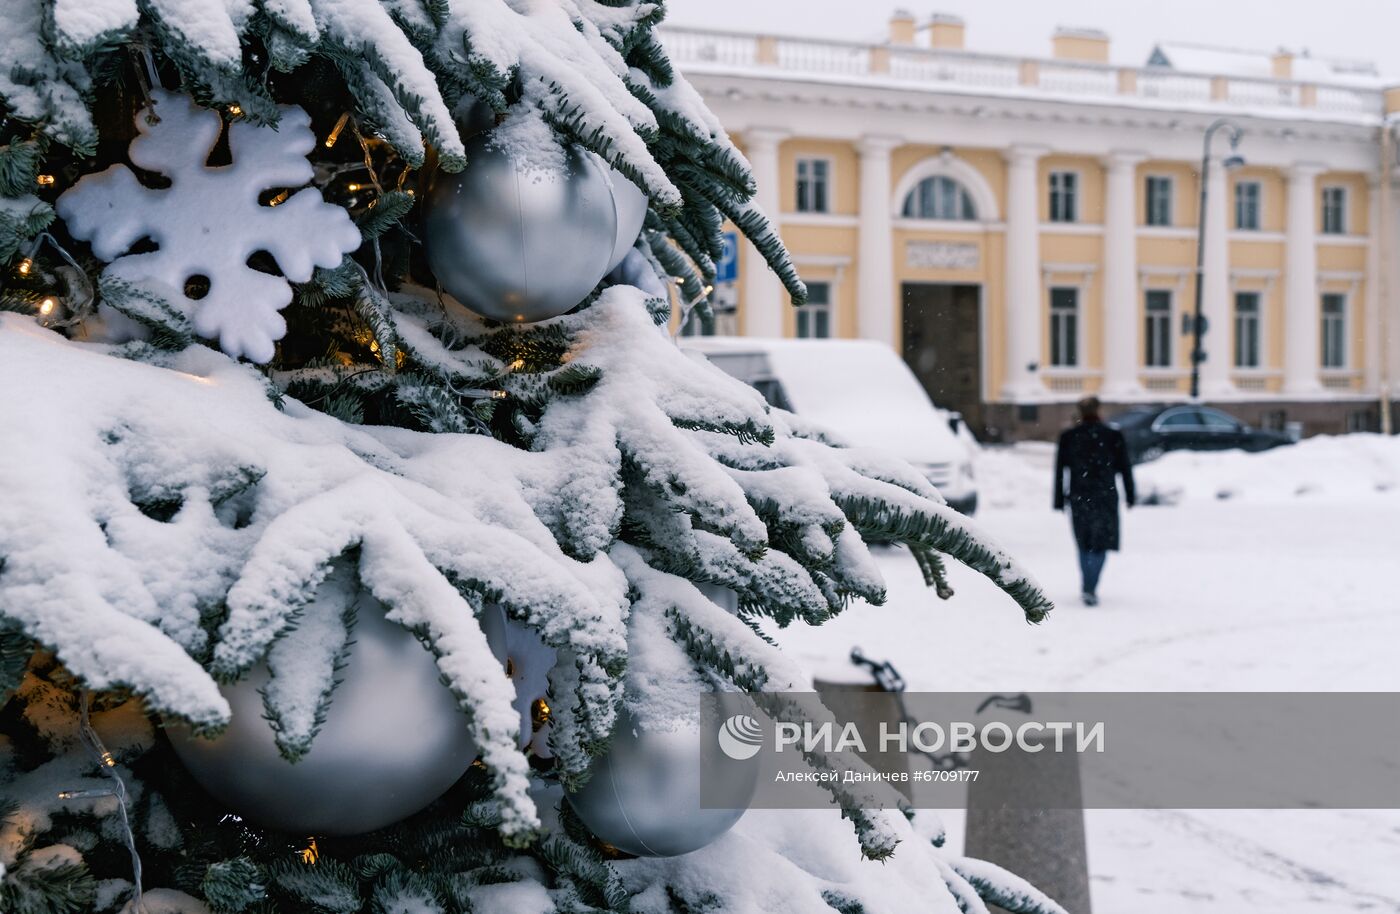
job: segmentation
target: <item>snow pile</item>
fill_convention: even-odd
[[[1183,501],[1245,499],[1268,501],[1286,501],[1320,495],[1363,498],[1400,490],[1400,438],[1364,433],[1341,436],[1319,436],[1260,453],[1238,451],[1173,451],[1156,460],[1133,467],[1140,505],[1172,505]],[[1007,447],[985,447],[977,453],[976,465],[984,506],[995,509],[1050,507],[1055,445],[1049,442],[1023,442]]]
[[[1244,498],[1277,501],[1322,495],[1365,498],[1400,489],[1400,438],[1361,433],[1340,436],[1319,436],[1260,453],[1175,451],[1134,469],[1141,502],[1173,504],[1185,500]]]
[[[975,452],[975,467],[982,505],[987,508],[1042,507],[1048,510],[1052,506],[1055,445],[1050,442],[1020,442],[1010,446],[984,446]]]

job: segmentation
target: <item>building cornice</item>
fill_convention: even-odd
[[[801,226],[831,228],[856,228],[859,224],[859,216],[854,214],[843,214],[800,212],[791,211],[782,213],[780,217],[780,224],[787,226]]]
[[[1066,102],[1054,99],[1014,97],[974,97],[932,89],[916,91],[861,85],[817,85],[775,77],[735,76],[691,73],[691,81],[730,129],[743,133],[746,123],[782,124],[795,134],[854,143],[862,133],[895,132],[911,144],[1001,146],[1037,139],[1052,146],[1054,152],[1100,158],[1141,142],[1156,157],[1172,160],[1199,158],[1200,134],[1218,112],[1210,110],[1139,109],[1108,103]],[[1342,170],[1374,171],[1374,162],[1362,162],[1363,157],[1377,158],[1379,128],[1363,123],[1242,115],[1235,117],[1245,129],[1251,164],[1284,168],[1298,158],[1300,151],[1334,162],[1338,149],[1352,148]]]

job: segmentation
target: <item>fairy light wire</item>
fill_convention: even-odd
[[[80,694],[79,708],[80,714],[79,729],[81,741],[96,760],[101,771],[112,783],[112,787],[73,791],[63,791],[58,794],[60,799],[91,799],[111,796],[116,799],[120,825],[123,837],[132,861],[133,885],[132,914],[146,914],[142,890],[142,865],[127,809],[127,792],[125,783],[117,769],[117,761],[98,735],[91,722],[89,696],[84,689]]]

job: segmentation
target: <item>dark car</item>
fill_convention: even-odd
[[[1238,449],[1255,452],[1293,443],[1293,439],[1283,432],[1252,428],[1235,418],[1217,409],[1193,405],[1174,405],[1163,407],[1142,407],[1129,410],[1110,419],[1110,423],[1122,431],[1133,463],[1150,461],[1171,450],[1217,450]]]

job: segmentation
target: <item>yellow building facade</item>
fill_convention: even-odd
[[[816,304],[794,310],[752,247],[741,247],[738,280],[721,298],[734,304],[723,331],[755,336],[828,336],[880,338],[902,353],[938,403],[962,411],[982,434],[1004,438],[1043,436],[1062,425],[1073,402],[1091,392],[1117,407],[1190,398],[1203,136],[1216,123],[1208,173],[1201,295],[1206,324],[1199,375],[1200,397],[1261,426],[1302,423],[1305,433],[1373,429],[1396,369],[1396,306],[1382,276],[1383,247],[1396,233],[1382,230],[1382,131],[1387,95],[1364,70],[1308,59],[1160,46],[1147,66],[1127,69],[1108,63],[1108,38],[1091,30],[1061,30],[1045,59],[1004,58],[966,50],[962,24],[948,16],[924,24],[897,15],[886,43],[870,45],[712,32],[670,31],[667,47],[752,162],[761,206],[775,219]],[[1194,55],[1228,72],[1182,69]]]

